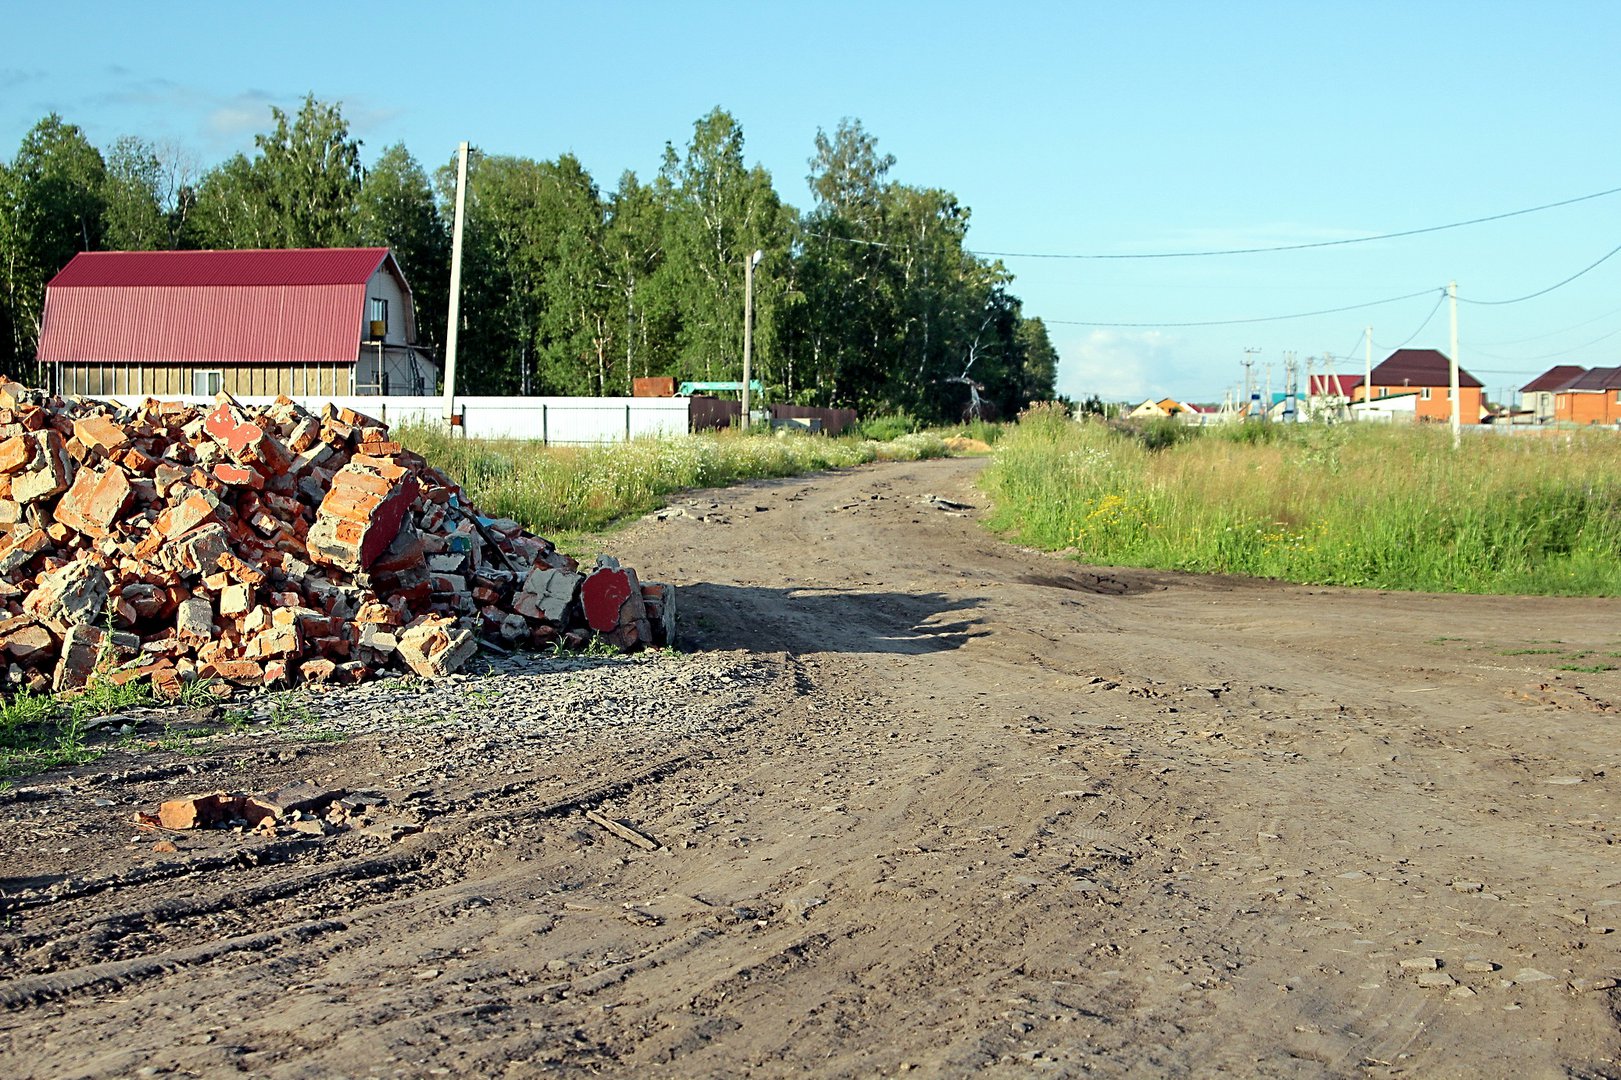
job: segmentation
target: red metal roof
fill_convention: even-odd
[[[315,286],[366,283],[388,255],[388,248],[351,248],[347,249],[312,249],[79,253],[48,285],[52,288],[95,287],[282,286]]]
[[[1621,389],[1621,367],[1593,368],[1568,382],[1559,390],[1588,392]]]
[[[1441,387],[1450,385],[1450,359],[1444,354],[1434,349],[1398,349],[1373,369],[1371,382],[1374,387]],[[1483,384],[1460,367],[1459,372],[1459,387],[1482,388]]]
[[[1354,389],[1362,385],[1364,376],[1360,374],[1351,375],[1347,374],[1336,375],[1320,374],[1313,374],[1309,377],[1308,391],[1311,395],[1320,396],[1335,394],[1343,394],[1349,396]]]
[[[134,252],[81,253],[48,285],[38,357],[42,362],[94,362],[203,363],[354,361],[359,348],[368,280],[385,264],[398,277],[398,268],[386,248],[266,251]]]
[[[1556,365],[1521,388],[1521,393],[1528,393],[1554,391],[1564,388],[1576,378],[1584,373],[1586,369],[1577,365]]]

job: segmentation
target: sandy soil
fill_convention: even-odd
[[[1558,670],[1621,652],[1621,602],[1399,595],[1080,566],[998,541],[978,523],[984,498],[972,485],[979,461],[883,465],[697,495],[613,538],[614,552],[649,574],[684,584],[685,664],[721,664],[729,694],[711,721],[639,740],[631,724],[573,737],[567,753],[519,755],[441,736],[432,724],[349,740],[192,757],[148,754],[137,767],[41,778],[0,798],[0,1068],[7,1076],[260,1076],[783,1075],[1616,1076],[1621,864],[1615,844],[1618,673]],[[297,777],[366,790],[409,776],[426,831],[393,843],[350,836],[271,841],[189,835],[167,859],[132,841],[127,808],[181,789],[267,786]],[[662,846],[645,852],[587,821],[586,809],[629,823]],[[640,668],[639,693],[663,692]],[[604,691],[607,712],[633,707]]]

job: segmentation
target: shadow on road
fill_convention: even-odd
[[[979,606],[975,598],[952,598],[936,593],[863,592],[840,589],[790,589],[694,583],[679,590],[680,647],[691,651],[741,649],[765,651],[875,653],[917,655],[959,648],[970,639],[986,634],[975,618],[942,619]]]

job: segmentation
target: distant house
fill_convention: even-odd
[[[1157,400],[1149,399],[1138,405],[1127,414],[1129,418],[1152,418],[1171,417],[1187,411],[1187,406],[1171,398]]]
[[[47,286],[38,358],[52,369],[53,388],[61,393],[112,396],[254,395],[330,396],[435,394],[440,369],[419,345],[412,293],[394,257],[387,248],[285,250],[80,253]]]
[[[1621,423],[1621,367],[1605,367],[1585,371],[1554,393],[1554,420],[1561,422],[1585,425]]]
[[[1371,401],[1366,402],[1359,400],[1349,405],[1350,418],[1355,421],[1398,423],[1415,423],[1421,394],[1413,390],[1399,393],[1377,396]]]
[[[1521,388],[1521,408],[1532,415],[1534,423],[1546,423],[1554,419],[1556,393],[1567,386],[1578,377],[1585,373],[1586,369],[1577,365],[1556,365]]]
[[[1376,408],[1380,398],[1417,392],[1418,399],[1414,406],[1415,420],[1449,421],[1452,413],[1450,394],[1450,359],[1444,354],[1434,349],[1398,349],[1371,372],[1371,395],[1358,391],[1353,400],[1371,400]],[[1461,368],[1459,372],[1460,422],[1464,424],[1479,424],[1484,413],[1484,385]]]

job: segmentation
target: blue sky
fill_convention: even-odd
[[[749,158],[766,166],[786,200],[803,207],[814,132],[855,116],[897,160],[896,179],[950,189],[973,211],[970,245],[985,252],[1123,254],[1276,245],[1369,236],[1481,217],[1621,187],[1616,119],[1621,113],[1621,6],[1608,3],[968,3],[946,2],[690,3],[280,3],[267,15],[237,5],[90,3],[8,5],[0,64],[0,153],[9,158],[29,126],[54,109],[105,148],[122,133],[176,141],[206,167],[251,144],[269,124],[271,104],[293,110],[306,92],[341,104],[368,157],[399,140],[431,169],[464,138],[489,151],[544,158],[573,151],[607,189],[626,168],[651,176],[666,140],[683,145],[696,118],[720,104],[743,123]],[[1361,370],[1363,326],[1372,324],[1375,363],[1397,345],[1448,349],[1447,309],[1434,304],[1448,279],[1460,286],[1460,361],[1497,395],[1556,363],[1621,364],[1621,254],[1546,297],[1491,307],[1466,301],[1520,298],[1568,277],[1621,244],[1621,193],[1517,218],[1410,238],[1298,252],[1182,259],[1108,260],[1006,258],[1028,313],[1046,318],[1062,359],[1058,386],[1067,394],[1216,400],[1239,380],[1246,347],[1281,389],[1283,356],[1336,356],[1340,372]],[[1360,311],[1238,326],[1170,326],[1337,308],[1423,291],[1424,295]]]

